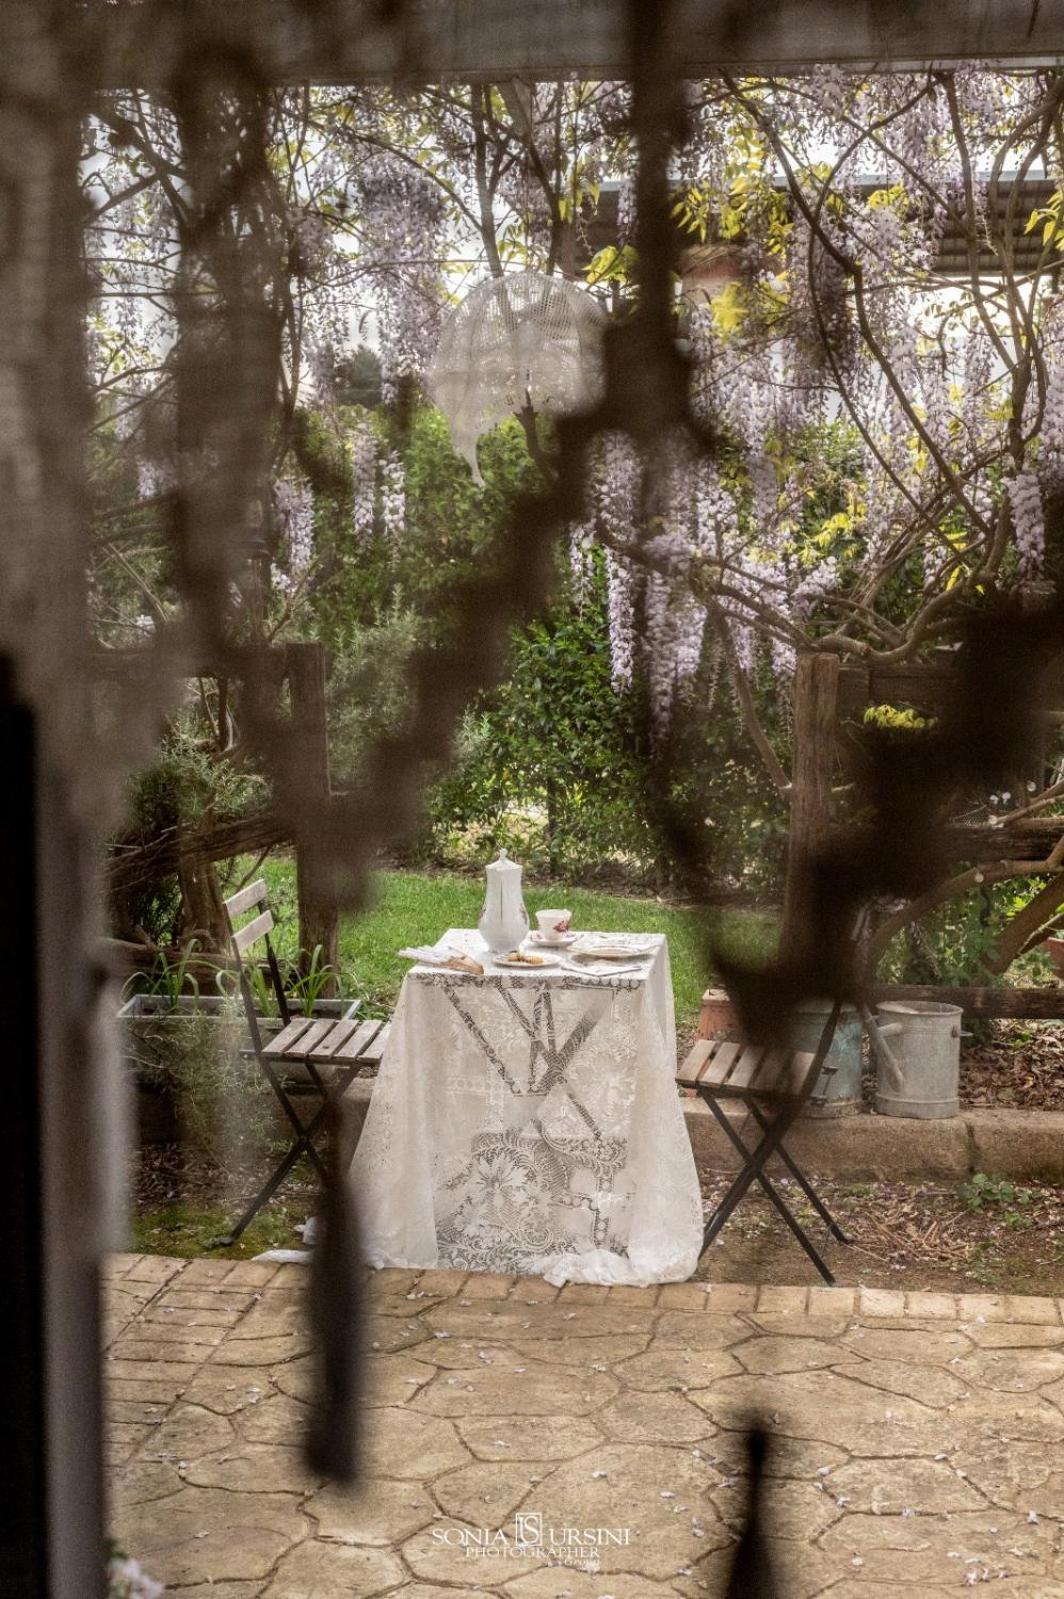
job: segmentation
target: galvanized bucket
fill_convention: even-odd
[[[808,1116],[838,1117],[856,1113],[861,1101],[861,1049],[862,1023],[856,1008],[845,1005],[841,1010],[824,1068],[805,1111]],[[815,1052],[833,1005],[832,1001],[808,1001],[798,1006],[791,1019],[789,1037],[792,1049]]]
[[[935,1119],[959,1115],[959,1061],[962,1009],[954,1005],[927,1001],[890,1001],[877,1005],[877,1023],[880,1035],[889,1037],[888,1051],[877,1051],[877,1067],[875,1109],[881,1114],[901,1117]]]

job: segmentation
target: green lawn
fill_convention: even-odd
[[[366,1002],[385,1011],[394,1005],[403,976],[409,965],[395,953],[400,947],[434,942],[450,927],[476,927],[484,893],[479,879],[456,874],[421,874],[403,871],[383,871],[377,875],[376,901],[366,913],[345,917],[340,942],[344,993],[363,997]],[[607,931],[662,932],[668,937],[678,1024],[689,1025],[696,1019],[701,994],[709,978],[700,954],[698,918],[695,912],[654,900],[556,886],[526,889],[525,900],[531,916],[539,909],[562,905],[572,909],[575,927]],[[278,943],[284,952],[294,954],[296,921],[294,865],[290,859],[275,858],[262,867],[283,933]],[[770,934],[766,917],[735,913],[726,918],[728,938],[748,950],[764,948]]]

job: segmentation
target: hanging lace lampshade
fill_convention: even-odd
[[[531,402],[535,409],[553,415],[592,406],[601,391],[601,339],[605,317],[589,292],[561,278],[530,271],[488,280],[474,288],[447,318],[428,375],[428,393],[447,420],[455,450],[469,462],[475,482],[482,483],[475,451],[479,437]]]

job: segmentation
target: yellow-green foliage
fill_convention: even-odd
[[[924,716],[910,708],[900,708],[886,703],[866,708],[863,718],[864,724],[885,729],[896,730],[923,731],[936,726],[936,718]]]

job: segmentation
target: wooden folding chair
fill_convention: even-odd
[[[256,1059],[293,1129],[294,1139],[283,1159],[218,1246],[232,1245],[271,1198],[304,1153],[323,1180],[326,1168],[315,1143],[331,1107],[339,1102],[362,1065],[379,1063],[387,1040],[390,1024],[357,1018],[358,1001],[352,1003],[341,1020],[324,1020],[303,1016],[294,1018],[269,935],[275,924],[269,908],[265,881],[259,879],[224,901],[241,993],[251,1039],[251,1050],[244,1053]],[[264,1039],[245,960],[250,949],[264,941],[267,973],[282,1024],[279,1034]],[[320,1101],[312,1115],[304,1123],[289,1096],[292,1082],[285,1067],[302,1067]],[[238,919],[251,913],[251,919],[238,926]]]
[[[811,1098],[822,1073],[834,1070],[827,1059],[842,1005],[836,1002],[828,1017],[815,1052],[777,1050],[726,1040],[699,1040],[686,1057],[677,1076],[678,1085],[696,1090],[742,1158],[742,1167],[705,1226],[702,1250],[704,1254],[755,1181],[759,1184],[827,1283],[834,1284],[834,1277],[765,1169],[770,1158],[777,1154],[834,1237],[841,1242],[849,1241],[783,1144],[788,1132]],[[756,1122],[762,1137],[752,1149],[747,1146],[727,1115],[722,1102],[729,1099],[740,1102]]]

